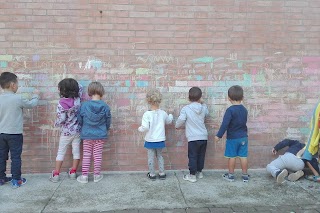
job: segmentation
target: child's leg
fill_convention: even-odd
[[[281,156],[280,156],[274,160],[267,165],[266,170],[274,177],[276,177],[278,172],[281,171],[281,170],[286,168],[286,164],[285,166],[283,159],[282,161]]]
[[[154,149],[147,149],[148,157],[148,164],[149,172],[151,176],[155,176],[154,161],[155,156],[156,154],[156,150]]]
[[[62,168],[63,161],[60,161],[56,160],[55,167],[55,171],[53,171],[57,174],[61,173],[60,172],[61,166]]]
[[[7,135],[8,140],[7,141],[9,147],[11,159],[11,167],[12,179],[19,180],[21,180],[21,157],[23,142],[23,138],[22,134],[18,134],[20,135]]]
[[[198,141],[190,141],[192,142],[188,142],[188,150],[189,166],[189,170],[191,175],[195,175],[197,171],[197,161],[198,157],[199,149]]]
[[[104,141],[102,140],[94,140],[93,149],[94,168],[94,175],[100,175],[101,169],[102,160],[102,156]]]
[[[247,158],[240,158],[240,160],[242,171],[243,174],[247,174],[248,172],[248,162]]]
[[[93,145],[94,141],[92,140],[83,140],[83,153],[82,170],[82,175],[84,176],[88,176],[91,160]]]
[[[248,170],[248,162],[247,158],[248,154],[248,138],[241,138],[237,141],[238,147],[237,156],[239,156],[241,165],[242,171],[243,174],[247,174]]]
[[[314,176],[319,176],[319,169],[317,161],[314,157],[311,161],[307,161],[307,160],[305,161],[307,165],[310,169],[312,172]]]
[[[235,165],[237,154],[238,147],[237,140],[238,139],[227,139],[226,142],[226,146],[224,155],[227,159],[228,157],[228,167],[229,173],[233,174],[234,173]]]
[[[58,175],[62,166],[64,158],[65,155],[69,144],[70,143],[72,138],[69,136],[65,136],[61,135],[59,141],[59,145],[56,159],[55,170],[55,174],[57,174]]]
[[[159,174],[163,174],[165,173],[164,166],[164,160],[162,154],[162,150],[164,149],[160,148],[157,148],[159,149],[154,149],[156,150],[156,154],[158,161],[159,170]]]
[[[207,141],[205,140],[201,141],[199,141],[199,150],[197,162],[197,172],[202,172],[202,171],[204,167],[205,157],[207,145]]]
[[[81,136],[78,135],[74,136],[72,143],[72,147],[73,159],[72,171],[70,172],[76,172],[77,169],[80,161],[80,137]]]
[[[5,139],[5,135],[7,134],[0,134],[0,180],[2,179],[3,181],[6,177],[6,162],[8,159],[9,147],[7,141]]]
[[[228,161],[228,167],[229,173],[233,174],[235,169],[235,166],[236,158],[229,158]]]

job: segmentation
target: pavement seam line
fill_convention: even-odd
[[[186,206],[186,208],[189,208],[189,205],[188,205],[185,197],[183,192],[181,188],[181,184],[180,180],[177,176],[176,172],[174,172],[174,174],[176,178],[178,181],[179,189],[180,191]]]
[[[311,193],[311,192],[300,185],[298,185],[301,189],[302,187],[302,190],[306,191],[308,194],[315,198],[318,198]],[[296,183],[295,185],[297,185]]]
[[[58,189],[61,185],[63,181],[64,181],[66,177],[64,175],[64,177],[60,182],[59,184],[54,191],[47,202],[44,206],[40,212],[40,213],[44,213],[43,212],[46,208],[52,199]]]

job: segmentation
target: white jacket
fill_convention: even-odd
[[[172,114],[168,114],[164,111],[160,109],[149,111],[148,111],[144,113],[141,126],[137,129],[141,132],[147,132],[145,136],[145,141],[150,142],[159,142],[164,141],[166,140],[165,131],[165,125],[168,124],[172,123],[173,118]]]

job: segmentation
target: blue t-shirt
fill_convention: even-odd
[[[241,104],[239,105],[233,105],[228,108],[225,113],[223,119],[222,123],[218,132],[216,135],[217,137],[222,138],[222,137],[227,130],[227,139],[236,139],[241,138],[248,137],[247,131],[248,133],[246,122],[247,124],[247,119],[248,113],[247,109]]]

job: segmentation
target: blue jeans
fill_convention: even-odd
[[[8,159],[8,155],[10,150],[11,162],[11,170],[12,178],[20,180],[21,178],[21,157],[23,142],[23,135],[21,134],[5,134],[1,133],[0,136],[0,179],[4,179],[6,176],[6,162]]]
[[[207,144],[207,140],[200,140],[196,141],[190,141],[188,142],[188,146],[189,170],[191,175],[195,175],[197,171],[198,172],[201,172],[204,167],[205,156]]]

